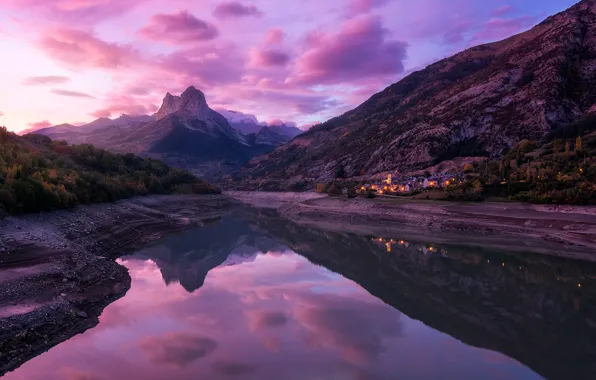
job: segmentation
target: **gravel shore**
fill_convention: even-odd
[[[98,318],[105,306],[124,295],[130,287],[130,278],[126,268],[116,263],[115,259],[125,254],[130,253],[167,234],[201,224],[205,220],[218,217],[237,204],[226,196],[218,195],[184,196],[173,195],[136,198],[115,203],[84,206],[71,210],[0,219],[0,375],[15,368],[57,344],[96,325]]]
[[[418,237],[422,240],[430,235],[435,240],[464,241],[468,243],[482,245],[489,242],[507,245],[512,249],[526,250],[530,248],[549,254],[585,260],[596,261],[596,207],[548,206],[505,202],[459,203],[440,201],[411,200],[403,198],[351,199],[326,197],[315,193],[305,193],[299,197],[294,193],[280,193],[236,192],[229,195],[244,203],[256,206],[267,204],[279,211],[281,215],[295,222],[334,230],[376,235]]]

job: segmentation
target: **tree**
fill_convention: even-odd
[[[570,154],[570,144],[571,143],[567,142],[565,144],[565,157],[568,161]]]
[[[559,157],[560,148],[561,144],[561,140],[560,139],[556,139],[553,143],[553,153],[555,161],[557,161]]]
[[[577,136],[575,144],[575,150],[578,154],[579,155],[582,153],[583,149],[583,142],[581,136]]]
[[[335,178],[345,178],[346,173],[344,168],[342,164],[336,171],[335,176]]]
[[[520,168],[522,163],[522,158],[521,151],[522,150],[518,149],[516,155],[516,166],[518,169]]]

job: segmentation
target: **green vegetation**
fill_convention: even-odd
[[[456,200],[481,200],[487,196],[500,196],[515,200],[538,203],[574,204],[579,205],[596,204],[596,117],[590,117],[555,130],[546,138],[539,142],[524,140],[515,146],[499,161],[483,161],[464,167],[465,181],[447,187],[448,198]]]
[[[132,154],[116,154],[88,145],[69,145],[62,141],[53,141],[47,137],[33,134],[20,137],[0,126],[0,211],[11,213],[35,212],[48,210],[68,208],[81,204],[107,202],[138,195],[155,194],[164,194],[176,192],[189,193],[218,193],[219,189],[197,178],[187,171],[171,168],[159,161],[139,157]]]

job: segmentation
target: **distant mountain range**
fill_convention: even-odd
[[[65,140],[73,144],[88,143],[117,152],[128,153],[135,153],[160,159],[171,165],[181,167],[206,178],[213,179],[223,176],[239,168],[254,156],[268,152],[280,145],[288,142],[301,131],[293,126],[282,125],[274,127],[260,125],[254,116],[254,123],[236,122],[233,111],[227,111],[226,115],[234,120],[237,129],[233,128],[225,117],[209,107],[202,92],[191,86],[178,96],[167,93],[158,112],[152,116],[145,115],[137,116],[123,115],[116,119],[102,118],[80,127],[64,124],[38,130],[33,133],[49,136],[55,140]],[[237,125],[247,126],[254,126],[254,133]]]
[[[293,138],[304,132],[304,131],[296,127],[295,123],[278,121],[269,123],[263,122],[259,122],[255,116],[250,114],[245,114],[240,112],[227,110],[219,110],[217,111],[225,117],[233,128],[244,134],[258,133],[264,125],[265,126],[270,127],[277,133]]]
[[[263,156],[253,160],[237,174],[238,178],[268,179],[272,181],[303,180],[320,182],[332,180],[339,171],[347,177],[370,176],[388,172],[405,174],[460,157],[481,156],[499,158],[522,139],[539,140],[558,127],[596,113],[596,76],[594,72],[596,52],[596,0],[583,0],[566,11],[550,17],[530,30],[501,41],[471,48],[411,74],[372,97],[353,110],[314,127],[286,144]]]

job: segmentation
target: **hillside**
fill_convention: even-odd
[[[60,141],[53,141],[45,136],[33,134],[18,136],[2,127],[0,131],[0,213],[11,213],[34,212],[73,207],[79,204],[107,202],[138,195],[179,192],[196,193],[216,193],[220,190],[185,171],[171,168],[161,162],[151,159],[144,159],[132,154],[114,154],[90,145],[70,145]]]
[[[346,177],[369,176],[384,172],[403,174],[458,157],[483,156],[498,159],[522,139],[540,140],[552,130],[596,111],[596,77],[592,74],[596,59],[596,0],[584,0],[566,11],[551,17],[530,30],[502,41],[471,48],[452,57],[440,61],[410,75],[377,94],[355,109],[319,125],[266,155],[253,159],[237,174],[237,178],[253,178],[280,181],[296,180],[329,181],[341,169]]]

